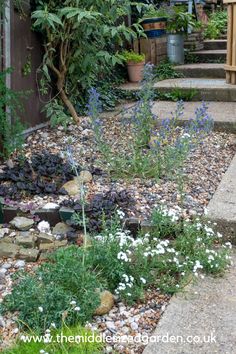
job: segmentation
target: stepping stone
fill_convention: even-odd
[[[207,354],[220,353],[235,354],[236,341],[236,265],[235,267],[236,255],[234,251],[233,260],[234,266],[222,277],[205,277],[205,279],[199,279],[195,285],[193,284],[186,288],[184,292],[174,296],[159,323],[153,335],[157,343],[149,343],[142,354]],[[200,337],[201,343],[189,343],[188,336],[195,337],[196,342]],[[211,336],[211,342],[205,343],[204,338],[207,340]]]
[[[236,154],[234,158],[231,163],[228,169],[224,175],[222,180],[216,192],[213,197],[208,206],[208,217],[213,221],[217,222],[217,227],[220,232],[234,244],[236,245]]]

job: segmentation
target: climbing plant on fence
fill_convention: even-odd
[[[118,2],[115,0],[82,0],[78,1],[72,0],[68,0],[63,2],[50,0],[42,1],[36,0],[32,2],[32,10],[33,28],[41,33],[44,41],[45,53],[42,68],[45,79],[48,81],[55,79],[58,94],[70,113],[70,114],[77,123],[79,120],[74,104],[69,97],[74,92],[90,86],[94,79],[98,76],[102,69],[110,68],[118,63],[122,63],[122,58],[117,49],[124,44],[124,41],[130,41],[142,33],[142,27],[138,24],[133,24],[131,28],[126,25],[124,19],[131,10],[131,6],[137,6],[140,11],[140,4],[136,4],[129,0],[121,0]]]

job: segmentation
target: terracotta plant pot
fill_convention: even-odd
[[[132,62],[128,62],[127,65],[129,80],[131,82],[137,82],[141,81],[143,77],[143,72],[145,63],[144,61],[139,63]]]

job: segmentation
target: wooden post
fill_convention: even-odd
[[[227,40],[227,61],[225,66],[226,74],[226,83],[236,85],[236,0],[224,0],[224,4],[227,4],[228,8],[228,19]]]

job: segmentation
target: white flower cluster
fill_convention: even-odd
[[[119,283],[117,289],[116,288],[115,292],[118,296],[121,292],[128,291],[126,290],[132,288],[134,284],[134,278],[135,277],[124,274],[122,275],[123,281]],[[126,293],[127,296],[131,296],[131,293],[129,292]]]
[[[198,259],[195,263],[194,268],[193,266],[193,271],[196,277],[197,275],[198,277],[198,273],[197,270],[199,269],[203,269],[203,267]]]
[[[78,312],[82,309],[78,306],[75,305],[77,305],[76,301],[72,300],[70,303],[70,304],[73,308],[74,311]]]
[[[51,233],[50,228],[50,224],[46,221],[41,221],[37,226],[38,230],[42,233],[49,233],[47,234]]]
[[[162,206],[159,210],[162,215],[170,218],[172,222],[175,222],[179,220],[180,216],[181,208],[180,209],[177,205],[175,209],[171,208],[167,209],[169,208]]]

